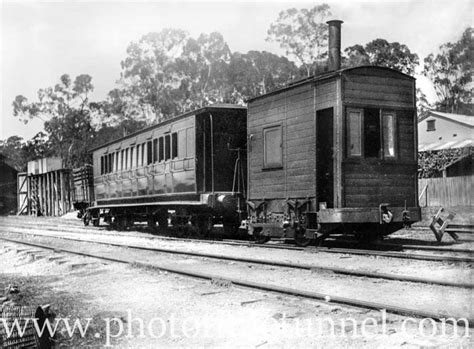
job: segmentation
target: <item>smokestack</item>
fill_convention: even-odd
[[[340,20],[331,20],[326,22],[329,26],[329,40],[328,44],[329,50],[329,60],[328,64],[329,68],[329,71],[333,71],[341,69],[341,24],[344,22]]]

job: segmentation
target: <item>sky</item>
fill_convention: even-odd
[[[105,100],[107,93],[115,87],[120,74],[120,63],[126,56],[126,49],[129,43],[150,32],[158,32],[165,28],[178,28],[186,30],[195,38],[201,33],[221,32],[231,50],[245,53],[250,50],[264,50],[282,55],[284,51],[277,44],[265,41],[266,33],[271,23],[277,19],[279,12],[291,8],[308,8],[324,2],[263,0],[245,1],[100,1],[18,1],[0,0],[1,25],[0,30],[0,87],[1,93],[0,140],[16,135],[28,140],[44,128],[41,120],[34,120],[25,125],[13,116],[12,103],[16,95],[23,95],[30,101],[36,101],[38,89],[53,86],[58,82],[61,75],[67,73],[72,79],[81,74],[91,74],[94,87],[91,101]],[[422,59],[431,53],[435,53],[441,44],[458,40],[466,27],[472,26],[473,2],[469,0],[402,0],[394,1],[372,0],[323,1],[330,5],[333,19],[340,19],[344,21],[342,29],[342,49],[355,44],[365,44],[376,38],[380,38],[405,44]],[[417,83],[432,101],[435,97],[432,88],[424,77],[417,76]]]

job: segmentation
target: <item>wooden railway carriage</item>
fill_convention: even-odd
[[[198,228],[200,232],[205,232],[216,222],[222,223],[227,227],[239,227],[239,205],[245,188],[243,174],[246,170],[245,152],[239,152],[238,148],[245,149],[246,137],[246,108],[238,106],[222,104],[209,106],[174,118],[91,150],[93,155],[95,197],[96,201],[85,217],[86,225],[91,220],[97,226],[101,214],[105,221],[125,228],[137,221],[146,221],[153,226],[158,222],[160,226],[167,226],[170,211],[175,212],[171,218],[173,225],[192,225]]]
[[[285,88],[250,100],[248,106],[248,178],[250,233],[264,240],[270,237],[295,237],[298,243],[304,245],[313,239],[343,226],[346,232],[366,233],[373,230],[386,235],[396,230],[404,224],[419,220],[420,212],[417,201],[417,157],[415,91],[415,79],[392,69],[370,66],[364,67],[341,69],[301,81]]]

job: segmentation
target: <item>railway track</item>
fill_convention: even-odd
[[[249,258],[237,257],[220,254],[202,253],[173,248],[168,248],[150,247],[133,244],[123,244],[109,241],[87,240],[89,239],[66,237],[62,236],[42,235],[27,233],[16,233],[26,236],[44,237],[67,240],[69,241],[90,243],[111,246],[129,248],[138,250],[196,257],[200,257],[221,260],[249,263],[305,270],[330,272],[335,274],[348,275],[358,277],[364,277],[409,282],[421,283],[445,286],[467,288],[472,289],[474,286],[473,282],[461,282],[403,275],[376,272],[372,271],[360,271],[343,268],[322,266],[311,264],[306,264],[290,262],[284,262],[259,258]]]
[[[85,251],[69,245],[67,248],[58,245],[50,241],[46,244],[42,243],[1,237],[1,239],[11,244],[18,244],[50,251],[68,253],[85,257],[97,258],[105,261],[131,265],[129,266],[163,271],[196,278],[229,283],[233,285],[265,291],[273,292],[318,300],[369,309],[384,309],[389,313],[426,318],[430,318],[441,321],[446,318],[461,319],[459,314],[451,314],[444,312],[439,312],[402,306],[380,302],[368,301],[350,297],[339,296],[336,294],[328,294],[325,292],[318,292],[299,289],[268,283],[256,282],[249,279],[243,279],[239,277],[227,276],[223,278],[222,274],[207,273],[200,270],[195,270],[178,267],[173,265],[139,261],[134,258],[124,257],[123,255],[117,256],[117,251],[108,253],[100,252],[90,252],[87,248],[85,253]],[[273,263],[272,266],[285,267],[291,267],[285,263]],[[247,259],[238,261],[244,263],[256,263],[256,261]],[[466,318],[470,327],[474,326],[474,319]],[[119,247],[125,247],[137,249],[137,246],[128,246],[122,245]],[[207,256],[207,258],[221,258],[224,256],[217,256],[211,257]],[[107,244],[118,248],[118,244]],[[150,250],[150,248],[139,248],[143,250]],[[96,245],[97,241],[92,242]],[[264,261],[259,262],[263,265]]]
[[[299,247],[282,243],[276,243],[258,244],[254,242],[242,240],[231,240],[227,239],[221,240],[195,239],[181,238],[159,235],[151,235],[147,236],[117,231],[113,231],[96,228],[89,228],[81,226],[73,225],[73,228],[68,227],[69,232],[73,231],[78,233],[95,234],[98,232],[105,235],[140,238],[155,240],[186,241],[191,241],[194,243],[217,244],[243,246],[249,246],[266,249],[281,249],[342,254],[362,255],[371,256],[429,261],[457,263],[474,263],[474,251],[469,249],[451,248],[447,248],[432,246],[414,245],[382,244],[371,246],[371,249],[365,248],[350,247],[346,248],[321,246]],[[41,229],[60,232],[64,232],[64,228],[56,224],[45,225],[41,224]],[[13,223],[10,222],[3,227],[26,228],[31,228],[31,225],[23,223]],[[426,251],[452,254],[450,255],[440,254],[414,253],[403,252],[403,250],[420,251]],[[397,251],[392,251],[380,250],[381,247],[394,249]]]

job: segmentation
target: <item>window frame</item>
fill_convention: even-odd
[[[427,126],[426,132],[427,130],[427,132],[431,132],[436,131],[436,119],[431,119],[433,120],[426,120]]]
[[[277,124],[262,128],[263,156],[263,169],[266,170],[282,169],[284,160],[283,145],[283,128],[282,124]],[[269,162],[267,158],[267,134],[275,130],[279,131],[280,137],[280,160],[277,162]]]
[[[346,108],[346,121],[345,125],[346,129],[346,158],[364,158],[364,144],[363,140],[364,130],[364,108]],[[350,132],[351,130],[349,124],[350,113],[359,113],[359,141],[359,154],[351,154],[348,148],[350,143]]]
[[[398,115],[397,110],[388,108],[378,107],[366,106],[364,107],[346,107],[345,114],[345,120],[344,124],[345,132],[345,145],[344,149],[345,153],[345,159],[381,160],[392,161],[398,159],[400,155],[398,147]],[[369,157],[365,156],[365,115],[366,109],[378,109],[379,121],[379,128],[380,146],[377,157]],[[350,135],[349,116],[351,112],[360,112],[360,140],[360,155],[351,155],[348,148],[350,143]],[[384,133],[384,115],[393,115],[393,126],[392,130],[393,134],[393,143],[394,155],[386,155],[385,148],[385,140],[386,136]]]

